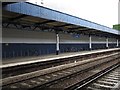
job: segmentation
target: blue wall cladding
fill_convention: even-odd
[[[17,57],[32,56],[38,56],[42,55],[55,54],[56,50],[56,44],[51,43],[41,44],[33,44],[17,43],[11,43],[7,44],[3,43],[2,46],[3,52],[2,50],[3,56],[3,58],[12,58]],[[90,50],[87,48],[89,48],[89,44],[79,44],[75,43],[77,44],[60,44],[60,53],[69,52],[74,52],[86,50]]]
[[[108,47],[109,45],[109,48],[115,48],[117,46],[116,43],[109,43]]]
[[[81,42],[81,44],[75,43],[73,44],[60,44],[60,51],[61,53],[66,52],[74,52],[86,50],[89,50],[89,44],[87,43],[82,44]]]
[[[2,46],[3,52],[2,50],[3,56],[2,54],[3,58],[21,57],[28,56],[36,56],[50,54],[55,53],[55,44],[28,44],[16,43],[12,44],[14,43],[5,44],[5,42]]]
[[[17,43],[7,43],[9,44],[3,43],[2,46],[2,57],[5,58],[13,58],[18,57],[33,56],[40,56],[44,55],[55,54],[56,52],[56,44],[54,43],[39,44],[39,43],[37,44],[33,43],[33,44]],[[60,47],[60,53],[71,52],[75,52],[89,50],[89,43],[73,43],[75,44],[68,43],[64,43],[62,44],[61,42]],[[95,44],[92,44],[92,49],[102,49],[106,48],[106,44],[102,43],[104,44],[93,43]],[[116,44],[109,44],[109,48],[112,48],[116,47]]]
[[[0,59],[2,59],[2,43],[0,43]]]
[[[106,48],[106,44],[104,43],[98,44],[100,43],[94,43],[93,42],[92,47],[93,50],[98,49],[102,49]]]

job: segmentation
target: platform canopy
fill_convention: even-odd
[[[101,25],[98,24],[87,20],[82,19],[78,17],[74,16],[64,13],[54,10],[41,6],[36,5],[31,3],[25,2],[21,2],[17,3],[3,3],[3,8],[2,6],[3,14],[3,26],[7,27],[11,24],[15,25],[17,28],[20,24],[22,27],[22,28],[26,28],[27,27],[32,28],[32,30],[36,30],[36,28],[39,28],[43,30],[46,29],[50,30],[65,31],[69,33],[74,33],[85,34],[89,34],[105,36],[120,36],[120,31],[114,29]]]

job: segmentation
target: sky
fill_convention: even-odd
[[[35,3],[39,5],[40,5],[56,10],[72,15],[88,20],[99,24],[107,26],[112,28],[114,24],[118,24],[118,4],[119,0],[29,0],[30,2]],[[42,5],[41,3],[42,1]]]

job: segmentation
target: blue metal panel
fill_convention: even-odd
[[[50,9],[40,6],[34,5],[29,3],[21,2],[22,3],[18,3],[7,5],[3,8],[9,11],[14,12],[15,12],[23,14],[25,14],[33,16],[42,18],[51,20],[55,20],[56,21],[68,23],[76,25],[83,26],[89,28],[91,28],[101,31],[115,34],[120,35],[120,31],[114,29],[101,25],[97,24],[93,22],[88,21],[74,16],[70,15],[57,11]]]
[[[10,43],[8,44],[2,43],[2,57],[5,58],[11,58],[18,57],[33,56],[38,56],[51,54],[55,54],[56,50],[56,44],[52,43],[48,43],[44,44],[42,43],[34,44],[36,43],[31,44],[19,43]],[[73,43],[75,44],[69,43],[64,43],[60,44],[60,53],[71,52],[75,52],[89,50],[89,43]],[[92,49],[102,49],[106,48],[106,44],[105,43],[99,44],[100,43],[95,43],[93,44],[92,45]],[[116,47],[116,44],[109,44],[109,48],[111,48]]]
[[[53,43],[41,44],[43,43],[39,44],[34,44],[33,42],[33,44],[17,43],[9,43],[7,46],[4,42],[2,45],[2,54],[3,58],[11,58],[18,57],[33,56],[38,56],[50,54],[55,54],[56,49],[56,45]],[[64,44],[60,44],[60,53],[71,52],[75,52],[89,50],[89,43],[76,43],[72,44],[68,43],[62,43]],[[106,44],[104,43],[98,44],[100,43],[95,43],[93,44],[92,45],[92,49],[104,49],[106,48]],[[115,48],[116,46],[116,44],[111,44],[113,43],[109,44],[109,48]]]
[[[109,45],[109,48],[113,48],[117,47],[115,43],[109,43],[108,47]]]
[[[106,47],[106,43],[100,43],[102,44],[98,43],[92,43],[92,48],[93,50],[98,49],[105,49]]]
[[[89,50],[89,43],[79,43],[69,44],[71,43],[67,44],[69,43],[63,43],[65,44],[60,44],[60,52],[74,52],[86,50]]]
[[[3,56],[1,57],[5,58],[9,58],[20,57],[29,56],[33,56],[44,55],[51,54],[55,53],[56,49],[56,45],[51,43],[52,44],[32,44],[18,43],[9,43],[7,46],[4,42],[2,45],[2,51],[3,55],[2,53]]]

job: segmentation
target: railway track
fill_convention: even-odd
[[[67,90],[73,90],[77,88],[75,87],[79,85],[83,85],[87,82],[86,81],[88,82],[91,78],[92,77],[94,76],[95,77],[100,73],[104,71],[104,70],[107,71],[105,70],[112,67],[113,66],[118,65],[120,64],[116,64],[113,62],[107,62],[108,64],[103,63],[105,64],[102,63],[101,65],[95,66],[93,67],[96,69],[92,69],[92,67],[90,70],[90,68],[84,71],[82,73],[80,72],[75,75],[74,73],[74,75],[59,81],[54,84],[50,85],[48,85],[44,86],[43,88],[47,87],[48,88],[61,88]],[[82,89],[80,90],[84,90],[86,89]],[[43,87],[41,87],[39,87],[41,88]],[[39,90],[39,88],[37,89]],[[115,64],[112,64],[113,63]]]
[[[33,89],[48,88],[56,88],[67,89],[71,88],[77,84],[77,83],[81,82],[90,77],[96,75],[96,74],[101,72],[108,68],[113,66],[115,65],[119,65],[119,61],[120,57],[118,52],[114,53],[112,53],[108,55],[105,55],[90,59],[88,59],[81,61],[76,62],[67,64],[54,67],[47,70],[47,69],[42,72],[40,71],[36,73],[36,72],[31,74],[31,73],[23,75],[19,75],[15,77],[6,78],[2,80],[3,82],[3,90],[7,89],[8,88],[10,89],[17,88],[21,90],[24,89],[29,89],[33,90]],[[47,73],[44,72],[46,71]],[[65,66],[67,67],[64,67]],[[35,76],[32,76],[33,75]]]
[[[77,87],[76,90],[120,90],[120,65],[118,66],[116,66],[103,73],[99,76],[96,78],[95,78],[82,87]]]
[[[42,62],[30,63],[32,64],[19,65],[8,67],[2,68],[2,75],[3,77],[1,78],[5,78],[18,75],[31,72],[44,69],[57,66],[61,65],[66,64],[72,63],[80,61],[87,59],[98,57],[105,55],[108,55],[114,52],[114,53],[120,51],[120,50],[117,50],[115,51],[102,52],[98,53],[88,54],[80,56],[77,56],[68,58],[58,59],[52,60],[48,61],[50,60],[46,61],[48,60]]]

